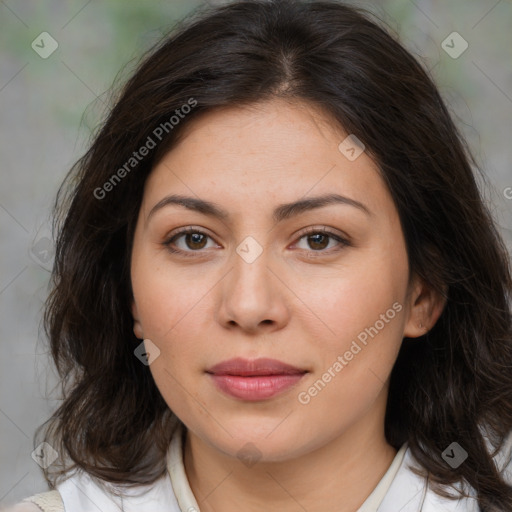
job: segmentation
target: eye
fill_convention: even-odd
[[[197,252],[206,247],[207,239],[211,237],[199,229],[193,227],[189,227],[179,231],[162,244],[172,253],[183,253],[187,256],[191,255],[186,253]],[[177,249],[173,247],[179,239],[184,239],[185,248],[182,247]]]
[[[314,253],[329,253],[341,250],[345,247],[351,245],[349,241],[338,235],[324,228],[311,228],[301,235],[299,242],[304,239],[305,239],[308,246],[304,249]],[[327,250],[326,250],[329,246],[331,241],[337,242],[334,246]]]
[[[187,227],[175,233],[167,240],[163,244],[171,253],[193,257],[202,255],[202,249],[207,248],[208,239],[211,237],[200,229],[192,227]],[[312,253],[320,253],[320,255],[338,251],[351,244],[348,240],[324,228],[310,228],[300,236],[299,241],[306,239],[310,248],[303,249]],[[181,246],[176,242],[183,238],[184,245]],[[338,243],[326,250],[329,246],[331,241]]]

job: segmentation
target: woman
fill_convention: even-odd
[[[254,1],[233,3],[192,21],[155,48],[131,78],[88,152],[75,166],[58,196],[56,215],[58,233],[53,292],[48,300],[45,319],[53,357],[65,385],[65,400],[46,426],[44,438],[62,456],[43,471],[53,491],[28,499],[11,510],[46,510],[204,511],[316,510],[341,512],[502,511],[511,510],[512,348],[510,298],[512,283],[507,252],[476,186],[470,155],[431,79],[413,57],[368,15],[337,2]]]

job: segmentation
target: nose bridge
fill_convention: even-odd
[[[226,279],[223,289],[220,312],[221,321],[225,323],[235,323],[246,329],[254,330],[260,325],[269,323],[280,324],[285,320],[287,310],[279,281],[271,271],[272,263],[272,255],[269,247],[264,247],[265,241],[258,241],[254,235],[247,235],[236,247],[232,259],[231,271]],[[265,237],[261,235],[260,240]]]
[[[259,242],[254,235],[248,235],[237,245],[233,259],[234,265],[231,284],[236,286],[237,289],[231,291],[243,295],[245,287],[245,292],[253,297],[258,296],[256,300],[261,302],[266,299],[265,295],[269,292],[269,288],[275,283],[270,283],[271,275],[268,267],[271,263],[270,250],[268,246],[264,246],[265,242],[262,235],[258,236]]]

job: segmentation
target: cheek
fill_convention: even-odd
[[[194,381],[200,373],[204,365],[203,361],[205,334],[212,326],[205,321],[212,318],[212,313],[205,310],[208,306],[208,292],[217,280],[210,281],[207,273],[187,272],[174,269],[162,262],[165,258],[163,254],[156,256],[149,254],[141,254],[134,262],[132,269],[132,285],[144,337],[151,340],[160,350],[160,355],[150,366],[150,370],[159,389],[168,403],[180,408],[179,402],[183,399],[183,389],[194,389]]]
[[[162,251],[157,254],[150,254],[149,249],[139,253],[132,263],[132,286],[139,316],[144,332],[145,337],[152,339],[163,341],[172,336],[179,326],[183,323],[190,322],[197,313],[196,307],[207,289],[204,279],[196,284],[190,281],[190,274],[186,275],[178,270],[172,271],[165,261],[165,256]]]
[[[393,292],[392,282],[383,280],[369,287],[352,278],[345,281],[340,280],[337,287],[331,290],[331,299],[321,313],[321,317],[329,328],[329,332],[325,327],[323,336],[311,337],[312,343],[316,343],[316,348],[310,352],[316,355],[315,372],[298,391],[297,401],[305,407],[304,412],[313,417],[323,417],[327,409],[333,425],[348,425],[370,409],[384,389],[401,345],[404,321],[404,307]]]
[[[315,339],[320,340],[324,347],[329,346],[333,349],[338,349],[342,346],[379,321],[382,315],[386,316],[386,330],[392,324],[396,324],[396,309],[391,309],[394,303],[400,304],[403,309],[407,286],[408,267],[406,258],[398,251],[388,253],[375,249],[362,255],[358,254],[346,259],[343,265],[334,269],[327,274],[311,276],[304,273],[294,283],[293,288],[304,303],[301,308],[311,330],[315,330]],[[396,328],[395,333],[400,331]]]
[[[329,391],[316,403],[347,400],[349,404],[359,399],[362,406],[380,391],[392,368],[402,342],[404,325],[405,299],[407,289],[408,267],[405,251],[398,244],[394,251],[379,247],[360,255],[325,281],[325,287],[307,288],[305,279],[303,292],[307,298],[307,304],[321,320],[311,317],[309,333],[318,330],[311,339],[316,345],[318,363],[316,379],[320,376],[319,388],[327,380]]]
[[[389,288],[381,292],[375,287],[366,290],[362,289],[351,293],[351,288],[340,287],[320,315],[327,326],[322,337],[313,337],[318,347],[317,353],[322,354],[320,371],[327,371],[342,355],[343,375],[348,379],[351,374],[353,379],[360,380],[369,369],[374,368],[377,375],[385,375],[395,359],[402,340],[404,307]]]
[[[138,292],[134,289],[145,338],[149,339],[160,349],[160,355],[148,366],[156,385],[169,407],[179,415],[187,417],[187,412],[191,406],[190,394],[195,388],[195,383],[201,367],[201,339],[204,339],[204,327],[199,326],[196,320],[201,313],[201,299],[205,292],[183,282],[178,275],[172,276],[156,271],[147,273],[147,278],[140,281]]]

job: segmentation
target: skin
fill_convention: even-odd
[[[389,377],[404,336],[419,337],[436,323],[444,304],[426,283],[413,276],[410,282],[405,242],[396,208],[373,160],[364,152],[352,162],[337,148],[347,135],[326,114],[309,104],[276,99],[247,107],[232,107],[209,112],[187,125],[183,138],[155,167],[147,180],[134,238],[131,273],[134,296],[132,307],[135,336],[152,341],[161,351],[149,368],[164,399],[188,429],[184,450],[185,473],[202,511],[259,511],[263,510],[355,512],[375,487],[397,454],[384,437],[384,419]],[[215,388],[206,370],[217,363],[238,356],[247,358],[270,357],[309,371],[297,385],[272,398],[254,403],[230,397]],[[307,390],[347,351],[363,330],[374,325],[397,302],[403,307],[308,404],[299,403],[298,394]],[[280,204],[334,192],[363,203],[371,214],[349,205],[334,204],[310,210],[277,223],[272,218],[272,210]],[[230,215],[222,220],[170,204],[149,215],[153,207],[168,194],[181,194],[215,202]],[[172,246],[196,257],[178,256],[164,245],[180,227],[197,227],[209,237],[180,236]],[[249,264],[235,250],[248,235],[256,239],[263,252]],[[350,245],[303,234],[306,227],[327,229],[349,241]],[[245,464],[236,454],[250,441],[259,452],[254,465]]]

